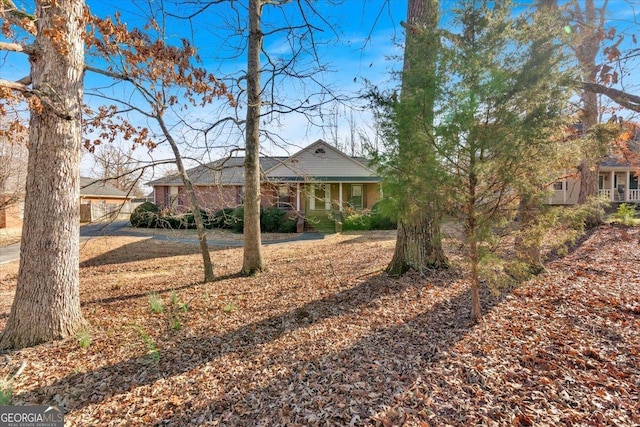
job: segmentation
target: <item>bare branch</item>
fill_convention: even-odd
[[[14,52],[30,54],[34,52],[33,46],[29,45],[24,45],[19,43],[1,42],[0,40],[0,50]]]
[[[595,93],[602,94],[606,96],[623,107],[636,112],[640,112],[640,96],[635,95],[616,89],[605,86],[597,83],[581,82],[580,84],[583,90]]]

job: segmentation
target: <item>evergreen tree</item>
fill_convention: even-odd
[[[540,194],[540,181],[531,179],[533,166],[539,168],[553,154],[556,141],[552,138],[564,119],[568,100],[570,76],[560,70],[567,69],[562,62],[563,58],[549,31],[540,31],[525,15],[514,18],[512,3],[507,0],[497,5],[487,1],[464,1],[456,12],[455,22],[461,31],[442,48],[439,62],[440,88],[436,102],[437,121],[435,145],[439,165],[447,175],[442,187],[446,200],[446,212],[460,221],[472,288],[472,319],[481,320],[479,292],[480,279],[484,277],[496,283],[514,273],[496,251],[499,236],[495,231],[510,220],[515,209],[518,194],[527,194],[530,198]]]

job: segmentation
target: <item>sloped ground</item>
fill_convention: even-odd
[[[393,280],[381,272],[393,253],[393,233],[341,234],[320,241],[271,246],[264,251],[271,270],[255,279],[234,276],[241,263],[241,249],[225,249],[212,252],[220,280],[202,285],[197,247],[135,238],[99,238],[83,247],[82,298],[85,316],[93,326],[83,337],[84,347],[76,339],[0,355],[0,378],[14,376],[14,404],[58,404],[66,409],[65,425],[239,425],[640,425],[640,230],[606,226],[596,232],[574,253],[549,265],[551,272],[510,293],[494,296],[485,290],[483,302],[487,314],[482,325],[468,323],[470,299],[467,284],[453,271],[426,278],[417,274]],[[15,262],[0,277],[0,292],[8,296],[15,285]],[[152,314],[148,294],[155,291],[164,301],[164,312]],[[5,321],[11,303],[4,297],[0,307],[0,327]]]

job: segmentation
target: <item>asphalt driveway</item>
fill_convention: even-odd
[[[120,220],[108,223],[93,223],[80,226],[80,242],[85,241],[94,237],[109,236],[131,236],[135,237],[148,236],[154,239],[184,243],[190,243],[197,244],[199,240],[192,238],[176,237],[172,236],[158,235],[150,233],[145,233],[145,229],[132,229],[129,224],[129,220]],[[19,259],[20,251],[20,243],[0,247],[0,265]],[[317,240],[325,237],[319,233],[301,233],[293,235],[291,239],[264,242],[263,245],[287,243],[305,240]],[[239,247],[243,246],[243,241],[222,241],[208,240],[209,246]]]

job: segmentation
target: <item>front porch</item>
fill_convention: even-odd
[[[612,202],[621,203],[640,203],[640,191],[638,183],[638,178],[633,171],[618,171],[613,170],[609,171],[604,171],[600,172],[598,181],[599,195],[603,196]]]
[[[325,232],[339,231],[339,223],[344,212],[368,210],[381,198],[381,187],[379,182],[373,182],[369,181],[344,182],[284,183],[272,184],[272,190],[263,192],[272,195],[263,199],[268,205],[276,206],[280,209],[295,212],[302,222],[298,227],[303,227],[307,230],[311,228]]]

